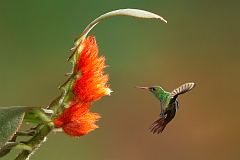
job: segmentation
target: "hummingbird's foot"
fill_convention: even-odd
[[[164,115],[162,111],[160,114],[160,117],[164,117]]]
[[[162,118],[166,118],[166,116],[163,111],[162,113],[161,111],[160,116]]]

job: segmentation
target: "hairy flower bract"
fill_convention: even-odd
[[[98,100],[104,96],[108,95],[112,92],[109,87],[108,83],[109,77],[104,72],[104,68],[106,67],[105,62],[105,58],[98,55],[98,48],[96,40],[93,36],[89,36],[81,42],[77,49],[77,57],[76,62],[74,67],[74,71],[76,74],[75,80],[72,86],[71,91],[73,94],[72,100],[69,104],[68,108],[66,108],[60,116],[54,120],[55,127],[62,127],[65,133],[71,136],[79,136],[84,135],[99,127],[94,123],[101,117],[96,113],[91,113],[89,110],[90,106],[93,102]]]

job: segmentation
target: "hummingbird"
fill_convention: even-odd
[[[174,118],[178,108],[179,108],[179,106],[177,98],[180,94],[183,94],[193,89],[195,85],[195,83],[186,83],[184,84],[170,92],[165,91],[161,86],[142,87],[136,87],[142,89],[146,89],[150,91],[160,102],[161,111],[160,112],[160,118],[158,119],[151,125],[150,130],[153,134],[158,133],[162,133],[168,123]]]

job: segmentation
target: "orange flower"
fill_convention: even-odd
[[[78,104],[74,104],[68,108],[64,110],[64,111],[59,117],[54,120],[54,123],[57,128],[62,127],[65,133],[71,136],[80,136],[84,135],[97,128],[99,127],[94,123],[101,117],[96,113],[93,113],[89,112],[89,103],[80,103],[82,104],[76,103]]]
[[[95,101],[106,95],[110,95],[111,91],[106,84],[108,80],[108,76],[106,75],[100,75],[96,73],[95,74],[90,72],[86,74],[84,74],[78,79],[77,79],[75,84],[73,87],[73,91],[76,96],[83,102],[90,102]]]
[[[70,105],[70,107],[65,109],[61,115],[57,118],[54,121],[55,126],[57,127],[61,127],[70,122],[78,120],[79,118],[80,117],[87,113],[88,111],[89,113],[89,109],[90,105],[89,103],[81,103],[71,102]]]
[[[85,68],[90,64],[92,64],[93,61],[97,59],[98,53],[98,47],[95,38],[93,36],[89,36],[82,42],[81,43],[78,49],[78,52],[80,52],[80,55],[77,61],[76,67],[76,71],[85,72]]]
[[[64,132],[71,136],[80,136],[85,135],[99,127],[94,123],[101,117],[96,113],[87,112],[87,113],[83,115],[76,120],[68,123],[63,126],[63,130],[66,131]]]
[[[95,101],[106,95],[110,95],[111,91],[109,87],[109,85],[107,85],[108,80],[108,76],[104,75],[104,71],[103,71],[106,66],[105,63],[105,59],[102,55],[102,57],[98,57],[98,47],[95,39],[93,36],[89,36],[81,44],[83,47],[80,46],[79,48],[82,48],[81,51],[80,55],[78,61],[77,59],[76,69],[79,73],[80,71],[82,75],[79,79],[78,77],[74,86],[73,84],[73,93],[83,102],[88,102]]]
[[[72,101],[69,105],[70,107],[65,109],[61,115],[57,118],[54,121],[55,126],[59,128],[62,127],[65,133],[71,136],[82,136],[99,127],[94,123],[101,117],[97,113],[93,113],[89,112],[89,108],[91,103],[97,100],[106,95],[110,95],[111,91],[107,83],[109,78],[108,75],[104,74],[104,68],[106,67],[105,63],[105,59],[103,56],[99,57],[98,54],[98,47],[95,38],[92,36],[88,36],[80,45],[77,51],[79,55],[74,68],[77,75],[75,82],[73,83],[72,90],[73,94]]]

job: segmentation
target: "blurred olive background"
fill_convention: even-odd
[[[91,159],[106,160],[148,160],[162,159],[173,160],[178,159],[193,160],[223,160],[227,159],[236,160],[240,158],[240,118],[239,114],[240,108],[238,101],[239,96],[240,78],[239,72],[240,64],[239,58],[240,44],[239,1],[230,0],[210,1],[205,0],[197,1],[185,0],[181,1],[153,0],[118,0],[58,1],[14,1],[0,0],[0,106],[18,105],[37,106],[45,106],[60,93],[57,87],[67,78],[63,75],[69,71],[71,66],[65,61],[70,54],[69,50],[73,45],[73,41],[91,20],[104,13],[118,8],[138,8],[151,11],[164,17],[168,20],[168,24],[160,23],[156,20],[144,20],[125,17],[116,17],[99,24],[91,33],[96,36],[101,54],[105,55],[106,61],[109,66],[106,71],[110,76],[111,87],[114,91],[112,96],[104,98],[93,105],[92,110],[101,114],[103,118],[98,123],[100,128],[88,135],[78,138],[73,138],[61,133],[49,135],[47,142],[37,151],[32,160],[52,159],[63,160]],[[183,83],[195,81],[197,86],[193,91],[179,98],[180,108],[175,118],[167,127],[163,134],[154,135],[149,132],[148,127],[158,117],[160,109],[159,102],[148,92],[136,89],[135,86],[142,85],[160,85],[170,91]],[[12,159],[16,156],[17,152],[13,152],[4,159]]]

